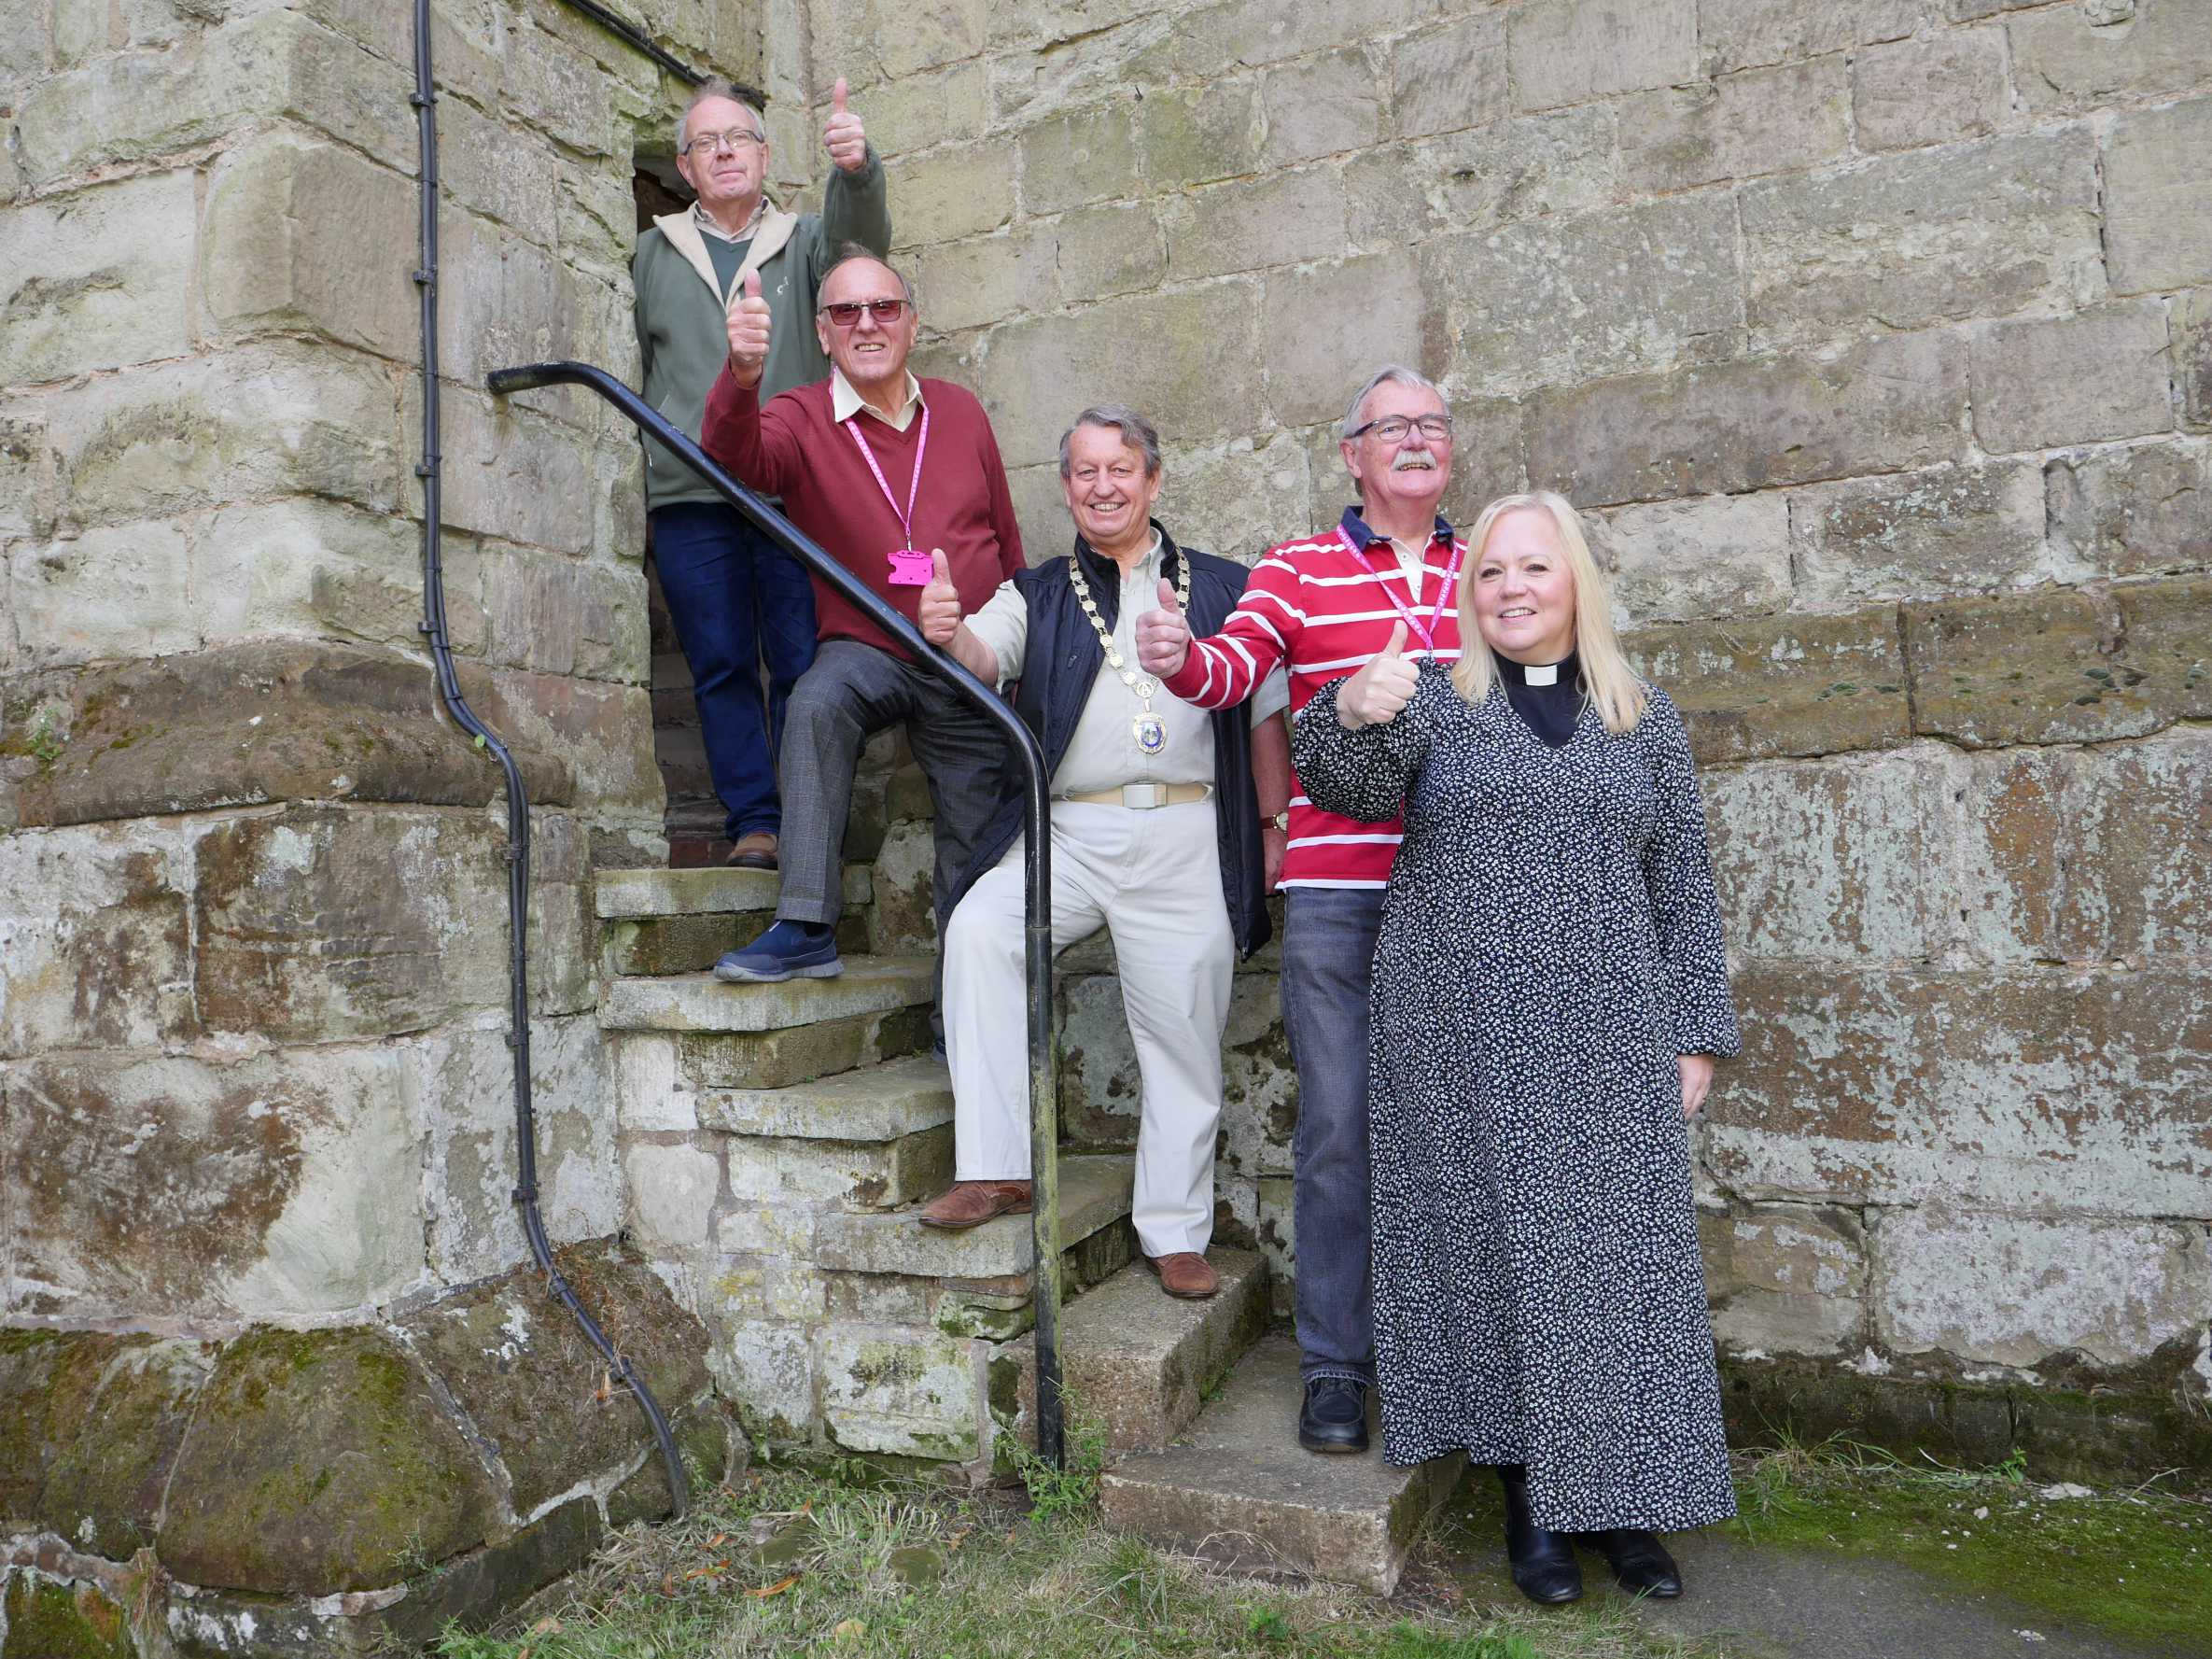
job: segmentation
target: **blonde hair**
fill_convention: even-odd
[[[1475,608],[1477,575],[1487,541],[1500,519],[1516,511],[1538,511],[1549,515],[1556,530],[1575,589],[1575,650],[1579,655],[1582,680],[1608,731],[1626,734],[1637,725],[1647,701],[1647,690],[1626,659],[1613,624],[1605,581],[1590,551],[1575,510],[1564,498],[1549,490],[1498,497],[1482,509],[1466,539],[1469,552],[1463,569],[1458,611],[1462,654],[1452,672],[1453,684],[1471,705],[1486,702],[1498,675],[1491,652],[1480,633]]]

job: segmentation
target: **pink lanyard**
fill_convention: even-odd
[[[1451,556],[1444,572],[1442,586],[1425,625],[1391,585],[1388,573],[1377,569],[1370,554],[1362,553],[1343,527],[1339,526],[1338,534],[1345,550],[1363,560],[1378,576],[1379,584],[1407,625],[1410,631],[1417,635],[1432,655],[1435,653],[1435,631],[1452,596],[1453,583],[1460,567],[1463,549],[1455,537]],[[1427,571],[1424,544],[1421,571]],[[1414,597],[1418,602],[1419,594],[1417,589]]]
[[[912,550],[914,545],[911,528],[915,503],[929,434],[930,415],[924,404],[907,504],[903,513],[870,447],[858,429],[858,415],[842,423],[860,450],[886,499],[901,522],[905,549]]]

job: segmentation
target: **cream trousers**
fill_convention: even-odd
[[[1221,881],[1214,801],[1148,809],[1055,801],[1052,821],[1052,925],[1056,951],[1105,923],[1114,943],[1125,1009],[1142,1079],[1132,1216],[1141,1247],[1152,1257],[1206,1249],[1213,1222],[1212,1165],[1222,1102],[1221,1041],[1228,1008],[1234,950]],[[1019,841],[959,902],[947,926],[944,949],[944,1003],[948,1057],[955,1095],[958,1180],[1028,1179],[1031,1174],[1023,931],[1024,845]]]

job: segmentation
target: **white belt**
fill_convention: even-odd
[[[1200,802],[1211,797],[1214,786],[1210,783],[1128,783],[1116,789],[1063,794],[1054,798],[1073,803],[1115,805],[1131,809],[1151,809],[1168,806]]]

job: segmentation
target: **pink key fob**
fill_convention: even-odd
[[[913,549],[893,550],[889,555],[890,567],[889,583],[895,585],[925,586],[932,580],[932,561],[930,553]]]

